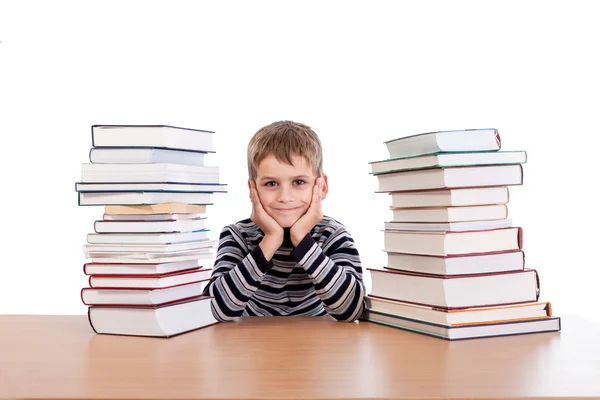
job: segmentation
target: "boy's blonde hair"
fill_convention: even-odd
[[[314,173],[318,177],[323,176],[323,160],[321,143],[316,133],[309,127],[303,124],[291,121],[278,121],[264,127],[257,131],[251,139],[248,145],[247,155],[249,178],[255,181],[257,174],[257,166],[266,158],[272,155],[279,161],[287,164],[292,165],[292,156],[303,156],[313,168]]]

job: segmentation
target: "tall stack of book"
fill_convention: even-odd
[[[88,261],[84,266],[84,273],[89,276],[89,287],[83,288],[81,294],[82,302],[88,306],[88,315],[91,328],[98,333],[143,336],[169,337],[216,323],[211,311],[210,298],[202,294],[211,274],[210,264],[200,265],[212,258],[215,241],[209,239],[206,213],[214,192],[225,192],[226,185],[219,183],[219,167],[205,165],[205,155],[213,152],[213,132],[169,126],[118,125],[93,125],[92,130],[92,147],[89,154],[90,163],[83,164],[81,182],[75,183],[80,206],[104,206],[103,218],[94,222],[94,232],[88,234],[84,251]]]
[[[387,254],[387,265],[382,268],[369,268],[373,288],[367,298],[367,307],[360,319],[450,340],[554,331],[560,331],[560,318],[552,316],[550,302],[539,302],[539,279],[537,270],[525,268],[525,257],[522,247],[522,227],[514,226],[508,216],[509,186],[523,185],[523,164],[527,159],[526,151],[501,151],[500,135],[496,129],[472,129],[468,130],[434,132],[404,137],[386,142],[389,159],[370,163],[371,172],[378,180],[378,193],[390,193],[392,219],[384,224],[384,250]]]

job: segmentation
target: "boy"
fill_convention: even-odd
[[[211,282],[204,292],[212,296],[212,312],[219,321],[230,321],[242,316],[315,316],[330,315],[340,321],[355,321],[363,311],[365,290],[359,256],[353,240],[342,224],[322,214],[321,204],[328,192],[327,176],[322,172],[322,150],[319,138],[308,126],[290,121],[280,121],[264,127],[253,136],[248,145],[249,188],[252,205],[251,218],[227,226],[222,230]]]

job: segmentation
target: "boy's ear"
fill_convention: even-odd
[[[321,200],[323,200],[325,199],[328,192],[328,179],[327,175],[323,174],[321,177],[321,178],[323,181],[322,191],[322,195]]]

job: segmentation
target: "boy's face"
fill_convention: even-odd
[[[306,213],[311,204],[316,177],[312,167],[304,157],[293,155],[292,160],[293,166],[280,162],[273,156],[268,156],[257,166],[256,186],[260,202],[265,211],[283,228],[289,228]],[[327,177],[323,175],[324,180],[322,199],[326,196],[328,190]]]

